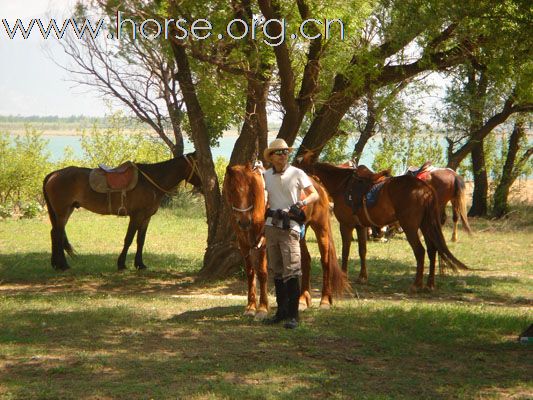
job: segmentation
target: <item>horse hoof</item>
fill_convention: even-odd
[[[126,266],[125,265],[123,266],[118,266],[117,269],[119,272],[125,271],[126,270]]]
[[[365,285],[368,283],[368,278],[363,277],[359,277],[358,279],[357,277],[356,283],[360,284]]]
[[[147,266],[143,264],[139,264],[141,265],[137,265],[135,266],[137,270],[143,270],[147,269]]]
[[[267,315],[268,315],[266,311],[259,311],[255,314],[254,321],[262,321],[266,319]]]
[[[433,292],[435,289],[435,285],[426,285],[424,289],[428,292]]]
[[[299,306],[298,309],[301,313],[302,312],[308,309],[307,303],[305,302],[299,302]]]
[[[256,315],[256,311],[253,309],[246,309],[244,313],[243,314],[244,316],[249,317],[254,317]]]
[[[328,302],[321,302],[319,308],[322,309],[329,309],[331,308],[331,304]]]

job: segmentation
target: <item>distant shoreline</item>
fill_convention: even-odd
[[[32,126],[34,128],[45,137],[56,136],[82,136],[83,132],[81,130],[71,129],[39,129],[38,127]],[[24,135],[26,132],[24,128],[16,129],[5,129],[0,125],[0,132],[4,132],[8,134],[15,135]],[[239,133],[236,129],[232,129],[224,131],[223,136],[226,137],[238,137]],[[125,133],[128,134],[139,132],[139,130],[132,130],[124,129]],[[148,132],[151,136],[158,137],[155,133]],[[89,129],[85,129],[86,132],[90,131]],[[272,129],[269,133],[273,132]]]

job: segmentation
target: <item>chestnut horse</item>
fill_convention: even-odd
[[[51,264],[55,269],[66,270],[70,268],[65,257],[65,251],[72,256],[75,252],[68,240],[65,227],[74,209],[82,207],[99,214],[120,214],[122,209],[130,218],[122,252],[118,258],[117,265],[119,270],[126,269],[126,255],[136,233],[137,233],[137,249],[134,266],[138,269],[145,269],[142,252],[148,226],[151,216],[155,214],[159,207],[162,197],[184,180],[197,187],[201,187],[201,182],[197,172],[195,153],[186,155],[174,158],[170,160],[152,164],[134,164],[139,171],[137,185],[122,198],[122,193],[118,192],[108,194],[95,192],[90,186],[88,178],[92,169],[72,166],[55,171],[46,176],[43,183],[43,192],[52,226],[51,234],[52,248]]]
[[[471,235],[471,229],[468,220],[466,206],[465,183],[461,176],[453,170],[449,168],[439,168],[431,167],[425,172],[418,173],[418,169],[411,167],[407,170],[406,174],[416,176],[433,187],[437,193],[439,205],[441,212],[441,223],[444,224],[446,220],[446,206],[449,201],[452,205],[453,231],[451,240],[456,242],[458,238],[458,220],[461,219],[463,229]]]
[[[347,273],[347,264],[354,227],[357,232],[361,268],[358,281],[365,284],[368,279],[366,263],[367,227],[388,225],[396,221],[400,224],[414,253],[417,263],[415,280],[411,287],[412,292],[423,288],[424,258],[424,250],[417,231],[421,230],[425,240],[430,263],[427,287],[432,290],[435,286],[435,269],[436,253],[440,256],[444,265],[456,270],[468,268],[449,251],[442,233],[436,192],[433,188],[415,177],[406,175],[386,178],[373,206],[367,207],[363,205],[355,214],[345,200],[349,182],[353,179],[365,179],[373,175],[367,167],[360,166],[355,169],[342,168],[326,163],[312,163],[313,155],[308,153],[301,158],[298,166],[310,174],[316,176],[328,191],[334,203],[334,213],[340,224],[342,240],[342,270]]]
[[[251,164],[227,166],[223,190],[225,198],[232,211],[232,225],[237,237],[240,251],[244,259],[248,283],[248,303],[244,314],[254,315],[257,309],[256,319],[261,319],[265,317],[268,310],[267,285],[267,267],[264,231],[266,203],[263,177],[261,168],[252,168]],[[332,295],[339,295],[350,287],[344,274],[339,267],[331,231],[328,196],[326,192],[322,186],[313,180],[313,184],[320,195],[320,200],[303,208],[307,217],[305,224],[314,230],[320,251],[323,271],[323,283],[320,306],[327,309],[332,303]],[[311,258],[304,238],[300,241],[302,264],[302,289],[300,299],[300,310],[305,309],[311,305],[310,280]],[[256,309],[255,280],[256,273],[259,281],[260,291],[259,307]]]

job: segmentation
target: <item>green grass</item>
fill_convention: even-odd
[[[524,399],[533,397],[531,346],[517,343],[517,335],[533,321],[533,250],[531,209],[524,209],[509,221],[472,220],[475,236],[460,235],[460,243],[448,243],[453,253],[473,269],[462,274],[437,276],[437,291],[410,295],[408,289],[415,275],[414,258],[406,241],[400,237],[385,243],[368,243],[369,285],[355,285],[356,270],[352,259],[349,274],[357,297],[340,299],[331,310],[310,309],[301,315],[301,327],[295,331],[265,326],[243,316],[246,286],[242,275],[219,282],[201,282],[194,276],[201,267],[207,227],[202,216],[162,210],[154,217],[148,231],[144,258],[150,270],[138,272],[131,267],[133,253],[128,257],[129,271],[116,273],[116,261],[127,226],[127,219],[100,216],[83,211],[74,214],[68,226],[69,238],[79,255],[70,261],[72,269],[63,274],[53,271],[49,263],[49,222],[45,219],[0,221],[0,399],[296,399],[490,399],[503,398]],[[313,258],[313,293],[316,306],[321,280],[318,253],[312,235],[309,241]],[[336,244],[340,255],[340,240],[336,231]],[[356,243],[352,244],[352,256],[357,253]]]

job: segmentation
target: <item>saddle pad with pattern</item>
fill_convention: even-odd
[[[378,183],[373,186],[372,187],[366,195],[366,201],[367,207],[371,207],[375,205],[377,202],[379,195],[380,192],[385,182],[386,181],[381,181],[383,182]]]

